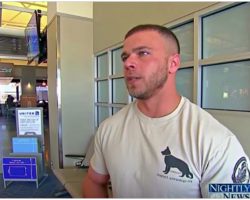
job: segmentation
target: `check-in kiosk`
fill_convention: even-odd
[[[45,168],[45,161],[44,157],[45,151],[44,137],[43,116],[43,108],[37,107],[33,107],[29,108],[16,108],[16,117],[17,137],[12,137],[12,143],[13,151],[8,155],[10,156],[3,157],[3,168],[3,172],[4,188],[13,181],[32,181],[36,182],[37,189],[47,176]]]

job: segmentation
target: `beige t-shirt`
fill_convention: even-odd
[[[94,154],[91,160],[91,165],[95,171],[101,174],[109,174],[111,179],[113,194],[114,197],[137,198],[188,198],[209,197],[208,186],[209,183],[230,183],[249,180],[249,171],[248,169],[244,179],[237,179],[239,171],[238,169],[243,160],[249,167],[249,160],[237,139],[228,129],[223,126],[209,114],[194,104],[184,97],[182,97],[181,101],[175,111],[168,115],[160,118],[150,118],[141,113],[134,102],[126,106],[120,111],[111,117],[107,119],[100,125],[95,138],[95,149]]]

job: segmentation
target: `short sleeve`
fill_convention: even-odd
[[[100,126],[95,136],[94,147],[94,153],[90,161],[91,165],[91,166],[94,170],[95,171],[100,174],[107,175],[108,173],[106,166],[104,157],[103,153],[102,140],[102,131]]]
[[[209,184],[218,184],[225,183],[223,184],[242,183],[249,183],[250,178],[249,177],[249,166],[250,166],[248,157],[245,153],[241,145],[235,136],[230,136],[216,149],[212,157],[209,161],[202,175],[201,182],[201,192],[203,198],[215,197],[213,193],[209,193]]]

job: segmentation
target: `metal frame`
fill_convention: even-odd
[[[61,59],[60,54],[61,56],[60,47],[60,36],[60,16],[56,16],[57,24],[57,30],[56,37],[57,49],[56,56],[57,62],[56,71],[57,69],[56,76],[56,88],[57,98],[58,122],[58,146],[59,164],[59,168],[63,168],[63,142],[62,123],[62,112],[61,93]]]

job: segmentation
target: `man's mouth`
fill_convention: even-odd
[[[127,76],[126,79],[128,81],[135,81],[141,79],[141,77],[137,76]]]
[[[139,77],[127,77],[127,81],[131,81],[138,80],[141,78]]]

